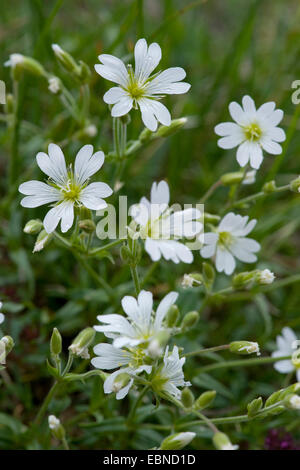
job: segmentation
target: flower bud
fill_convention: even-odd
[[[203,280],[203,276],[201,274],[195,273],[191,273],[189,274],[184,274],[184,276],[181,284],[183,288],[189,288],[201,285]]]
[[[193,440],[196,435],[194,432],[182,432],[180,433],[174,434],[169,436],[165,439],[163,441],[160,446],[159,450],[178,450],[182,449],[186,446]]]
[[[153,132],[149,130],[149,129],[145,127],[141,133],[140,133],[139,137],[139,141],[143,143],[145,143],[149,141],[152,137],[153,136]]]
[[[238,448],[238,446],[237,445],[233,445],[228,437],[225,433],[220,432],[216,432],[213,437],[213,442],[215,446],[218,450],[237,450]]]
[[[22,71],[27,71],[35,75],[44,77],[47,75],[45,70],[41,64],[36,60],[30,57],[25,56],[21,54],[11,54],[9,60],[4,64],[11,67],[14,79],[19,80]]]
[[[220,221],[221,217],[215,214],[211,214],[207,212],[205,212],[204,215],[204,219],[206,224],[210,224],[209,223],[213,224],[217,224]]]
[[[260,284],[265,285],[273,283],[275,276],[273,272],[272,273],[269,269],[265,269],[261,271],[258,271],[257,275],[257,279],[259,283]]]
[[[38,219],[33,219],[29,221],[28,221],[25,226],[23,230],[25,233],[30,234],[36,234],[40,232],[43,227],[43,223]]]
[[[11,93],[7,93],[6,98],[5,109],[5,113],[8,114],[12,114],[14,111],[14,98],[12,94]]]
[[[185,408],[192,408],[193,405],[195,400],[193,394],[189,388],[186,387],[182,390],[181,395],[181,401]]]
[[[227,186],[234,185],[239,183],[243,180],[244,174],[243,172],[230,172],[232,173],[227,173],[221,176],[223,177],[219,178],[223,185]]]
[[[239,288],[244,287],[248,285],[252,282],[256,280],[257,276],[257,271],[251,271],[249,272],[242,272],[235,275],[233,277],[232,283],[235,288]]]
[[[251,417],[255,416],[261,409],[263,405],[263,402],[261,397],[255,399],[248,404],[247,407],[248,412],[248,416]]]
[[[48,417],[48,421],[49,427],[53,435],[56,439],[61,440],[65,437],[65,432],[64,428],[61,423],[60,420],[53,415],[51,415]]]
[[[121,373],[116,377],[112,386],[112,389],[113,393],[117,393],[125,387],[129,382],[131,378],[129,374],[125,373]]]
[[[230,347],[229,348],[230,352],[242,355],[248,355],[253,353],[257,353],[257,355],[261,355],[260,354],[259,346],[257,342],[243,341],[235,341],[230,343]]]
[[[84,82],[88,82],[91,76],[91,71],[89,67],[86,63],[81,60],[79,62],[79,69],[78,74],[80,79]]]
[[[297,193],[300,193],[300,176],[297,177],[297,178],[291,181],[290,186],[290,190]]]
[[[284,400],[284,403],[287,408],[292,409],[299,410],[300,408],[300,398],[298,395],[294,394],[290,394],[286,396]]]
[[[53,237],[53,234],[49,234],[44,230],[42,230],[39,234],[37,238],[34,246],[33,253],[38,252],[45,248],[46,245],[50,242]]]
[[[162,137],[164,138],[173,135],[178,132],[181,128],[183,128],[187,122],[187,118],[183,117],[178,119],[172,120],[170,125],[168,126],[161,125],[157,131],[155,133],[155,137]]]
[[[180,313],[179,314],[179,309],[177,305],[172,305],[169,309],[166,316],[166,324],[168,328],[173,328],[177,323],[179,319]]]
[[[200,317],[198,312],[196,311],[192,311],[188,313],[184,316],[184,317],[181,324],[181,329],[183,330],[194,327],[197,323]]]
[[[197,399],[194,406],[195,409],[200,410],[205,408],[211,405],[214,400],[216,395],[216,391],[214,390],[209,390],[211,391],[207,391],[201,394]]]
[[[50,348],[51,354],[57,356],[61,353],[62,349],[62,339],[60,334],[57,328],[54,328],[52,334],[50,342]]]
[[[272,193],[276,191],[276,184],[274,180],[273,180],[264,184],[263,189],[262,187],[263,192],[267,194]]]
[[[58,61],[63,67],[66,71],[70,72],[76,76],[77,78],[80,76],[80,72],[81,70],[74,59],[69,53],[65,51],[57,44],[52,44],[52,49]]]
[[[93,220],[89,219],[79,220],[79,228],[84,231],[84,232],[88,234],[92,233],[96,230],[96,226]]]
[[[91,327],[87,327],[79,333],[72,343],[69,347],[69,349],[71,353],[84,359],[88,359],[89,357],[88,348],[89,346],[92,342],[94,338],[95,334],[95,330]]]

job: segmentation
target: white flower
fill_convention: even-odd
[[[60,426],[60,420],[53,415],[49,415],[48,420],[49,428],[52,430],[58,430]]]
[[[92,137],[96,136],[97,134],[97,127],[94,125],[92,124],[88,126],[84,129],[84,132],[87,136]]]
[[[112,88],[106,92],[103,98],[106,103],[113,105],[111,111],[112,117],[117,117],[125,115],[134,107],[135,109],[140,108],[143,121],[146,127],[152,131],[156,131],[158,121],[164,125],[169,126],[171,122],[171,117],[167,108],[158,101],[166,94],[179,94],[186,93],[190,87],[189,83],[181,82],[186,76],[185,71],[179,67],[173,67],[157,73],[151,76],[151,74],[158,65],[161,59],[161,47],[156,43],[151,43],[148,48],[146,39],[139,39],[136,44],[134,50],[135,64],[135,70],[129,64],[127,68],[121,59],[111,55],[103,54],[98,57],[101,64],[96,64],[95,69],[98,74],[104,78],[117,84],[118,86]]]
[[[51,93],[55,94],[59,92],[60,90],[60,82],[59,78],[55,77],[50,77],[48,81],[48,88]]]
[[[172,353],[169,356],[169,347],[166,347],[164,358],[164,364],[162,368],[158,371],[153,379],[152,383],[154,388],[159,392],[165,392],[171,395],[177,399],[181,399],[181,392],[178,387],[190,386],[192,383],[184,381],[183,366],[185,362],[185,357],[179,358],[178,346],[174,346]]]
[[[255,104],[252,98],[246,95],[242,98],[243,109],[238,103],[234,102],[230,103],[229,110],[231,116],[236,123],[229,122],[218,124],[215,128],[216,134],[223,137],[217,141],[220,148],[226,149],[230,149],[238,146],[236,157],[240,166],[243,167],[250,161],[251,168],[258,169],[263,161],[263,150],[271,154],[277,155],[281,153],[283,148],[277,143],[285,141],[285,132],[277,126],[283,117],[283,111],[279,109],[275,109],[275,102],[269,102],[265,103],[256,110]]]
[[[193,261],[193,255],[190,249],[176,240],[184,238],[193,238],[202,231],[203,224],[196,220],[202,215],[198,209],[191,208],[181,211],[173,212],[168,206],[170,197],[168,184],[164,181],[152,184],[150,202],[144,196],[141,200],[140,203],[132,206],[129,213],[140,228],[139,234],[145,241],[145,249],[153,261],[157,261],[162,257],[175,263],[183,262],[190,263]]]
[[[22,54],[16,53],[14,53],[9,56],[9,60],[4,63],[5,66],[14,68],[15,67],[19,64],[24,62],[24,57]]]
[[[181,287],[188,288],[193,287],[194,280],[193,277],[188,274],[184,274],[181,285],[183,286]]]
[[[62,232],[66,232],[72,227],[74,218],[74,206],[78,207],[83,206],[92,210],[97,210],[105,208],[108,204],[101,198],[106,198],[112,194],[112,190],[107,184],[100,182],[88,184],[88,179],[102,167],[104,160],[104,154],[101,150],[93,154],[93,145],[86,145],[81,148],[77,154],[75,161],[74,170],[70,167],[66,167],[65,159],[62,151],[58,145],[50,144],[48,148],[49,155],[43,152],[39,152],[36,157],[38,166],[49,177],[48,184],[38,181],[29,181],[19,186],[19,191],[27,196],[21,200],[22,207],[36,207],[50,203],[55,203],[53,208],[48,212],[43,221],[44,227],[47,233],[53,232],[61,220],[61,228]]]
[[[260,251],[260,244],[254,240],[246,237],[252,230],[256,223],[255,218],[248,223],[248,216],[243,217],[230,212],[224,216],[215,232],[208,232],[204,234],[204,246],[200,251],[202,258],[209,258],[216,255],[215,263],[218,273],[223,271],[228,275],[232,274],[236,266],[235,257],[243,262],[252,263],[258,259],[254,253]]]
[[[116,393],[116,399],[123,399],[128,393],[134,382],[134,376],[142,372],[150,373],[152,369],[152,365],[144,365],[140,362],[144,359],[139,350],[136,355],[135,352],[130,352],[126,350],[116,348],[110,344],[102,343],[94,346],[94,352],[97,356],[92,359],[91,362],[94,367],[103,370],[110,370],[118,368],[119,369],[108,376],[104,383],[104,392],[107,394],[112,393]],[[122,380],[118,381],[118,377],[122,374]]]
[[[243,178],[242,184],[245,185],[249,185],[255,183],[257,170],[252,170],[247,172],[246,173],[244,180]]]
[[[4,322],[5,318],[4,314],[2,313],[0,313],[0,324]],[[1,301],[0,304],[0,308],[1,310],[3,304]]]
[[[155,313],[153,313],[153,293],[142,290],[138,296],[137,300],[131,296],[125,296],[122,300],[122,307],[128,318],[128,319],[121,315],[116,314],[100,315],[97,317],[98,321],[106,325],[97,325],[93,328],[99,332],[103,332],[107,338],[113,338],[113,343],[114,347],[119,347],[128,346],[133,347],[143,343],[149,343],[160,331],[164,330],[163,321],[171,306],[175,303],[178,296],[177,292],[171,292],[164,297],[160,303]]]
[[[291,356],[296,355],[290,359],[282,360],[275,363],[274,367],[278,372],[283,373],[288,373],[292,372],[296,369],[296,376],[298,381],[300,381],[300,361],[298,357],[299,355],[297,349],[299,347],[300,343],[296,335],[292,329],[288,327],[284,327],[282,330],[281,335],[278,335],[276,339],[277,346],[277,350],[272,353],[272,357],[276,358],[277,357]]]
[[[262,284],[270,284],[274,282],[275,276],[273,272],[272,273],[269,269],[265,269],[259,273],[259,283]]]

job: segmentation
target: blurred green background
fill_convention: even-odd
[[[158,141],[137,153],[126,166],[122,180],[124,184],[119,194],[128,195],[130,204],[149,194],[152,182],[167,178],[171,188],[171,202],[195,203],[223,173],[239,170],[234,151],[218,149],[214,127],[217,123],[229,120],[228,103],[233,100],[240,102],[244,94],[252,96],[258,105],[273,100],[286,113],[282,125],[288,136],[281,158],[266,155],[254,185],[242,187],[241,197],[259,191],[264,182],[275,177],[277,185],[286,184],[300,173],[300,107],[291,103],[291,83],[300,77],[300,8],[298,0],[267,0],[253,1],[227,0],[187,1],[169,0],[105,1],[99,0],[73,1],[12,0],[3,2],[0,15],[0,78],[5,81],[8,93],[12,92],[10,69],[2,66],[11,53],[18,52],[36,58],[50,72],[60,77],[77,100],[80,96],[79,86],[56,63],[50,44],[55,43],[89,65],[92,71],[89,121],[98,128],[95,137],[78,137],[79,123],[68,114],[57,96],[50,93],[46,80],[25,74],[20,83],[18,116],[17,149],[11,146],[11,129],[7,129],[3,105],[0,110],[0,217],[0,297],[5,303],[6,322],[1,325],[3,333],[13,336],[16,345],[9,357],[6,371],[1,376],[0,401],[0,448],[49,448],[51,444],[46,421],[44,434],[39,443],[26,437],[26,428],[34,416],[51,383],[45,364],[49,349],[49,339],[54,325],[62,332],[66,348],[80,329],[95,324],[96,315],[116,309],[107,295],[69,253],[52,243],[40,253],[32,254],[34,237],[23,233],[24,224],[30,219],[44,216],[46,209],[21,209],[17,187],[22,181],[43,178],[35,162],[36,152],[46,149],[49,142],[61,144],[70,162],[82,144],[89,143],[107,152],[112,149],[112,122],[107,106],[101,98],[111,84],[98,76],[93,68],[100,53],[111,53],[130,62],[135,41],[142,37],[159,43],[163,53],[160,68],[182,66],[192,87],[187,95],[168,97],[164,100],[174,118],[188,115],[188,124],[185,129],[168,139]],[[203,295],[201,289],[185,291],[179,286],[183,273],[201,270],[201,257],[196,253],[193,267],[162,261],[147,281],[145,287],[153,291],[157,299],[173,288],[180,290],[179,304],[182,314],[190,310],[203,309],[201,319],[196,329],[177,342],[188,350],[227,343],[234,339],[258,340],[265,355],[274,349],[274,339],[285,325],[300,331],[299,300],[299,282],[286,283],[280,280],[300,273],[299,246],[300,200],[293,192],[270,197],[242,212],[259,220],[253,236],[262,244],[257,267],[272,269],[279,280],[275,288],[241,293],[202,308]],[[70,424],[72,448],[149,448],[159,444],[166,433],[141,426],[136,433],[126,433],[118,417],[127,415],[130,397],[120,403],[112,397],[104,397],[100,381],[95,378],[83,384],[73,384],[52,402],[50,411]],[[218,393],[215,407],[208,412],[210,416],[244,413],[246,404],[259,395],[266,396],[284,385],[286,378],[269,366],[220,370],[201,375],[196,371],[210,360],[204,357],[187,360],[185,378],[192,381],[195,394],[214,387]],[[263,448],[268,429],[283,428],[300,440],[300,416],[292,412],[271,419],[234,427],[223,427],[242,448]],[[122,264],[117,249],[113,251],[113,263],[108,258],[94,262],[94,267],[114,289],[116,306],[124,294],[134,293],[128,267]],[[217,214],[223,207],[229,190],[221,188],[205,206],[208,211]],[[161,424],[178,419],[163,407],[159,413],[141,416],[141,420]],[[192,449],[211,448],[210,435],[205,428],[198,427]],[[17,181],[9,181],[8,169],[11,151],[17,151],[18,167]],[[139,113],[133,113],[128,138],[135,138],[142,129]],[[115,172],[113,163],[107,162],[101,172],[101,179],[109,183]],[[145,253],[140,270],[141,276],[148,272],[150,260]],[[218,289],[228,286],[227,278],[220,274],[217,279]]]

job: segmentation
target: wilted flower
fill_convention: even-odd
[[[83,206],[92,210],[98,210],[107,207],[106,202],[101,198],[106,198],[112,194],[112,190],[106,183],[100,182],[88,184],[88,179],[102,167],[104,160],[104,153],[101,151],[93,153],[93,145],[86,145],[81,148],[77,154],[73,171],[72,167],[67,168],[63,152],[58,145],[50,144],[48,148],[49,155],[43,152],[39,152],[36,157],[38,165],[41,170],[49,176],[49,180],[47,184],[39,181],[29,181],[19,186],[19,191],[27,196],[20,201],[22,206],[31,208],[50,203],[55,203],[54,207],[48,212],[43,221],[44,227],[47,233],[53,232],[61,220],[61,228],[62,232],[66,232],[72,227],[74,218],[74,206],[77,207]]]
[[[234,102],[230,103],[229,110],[231,116],[236,123],[229,122],[218,124],[215,128],[216,134],[223,137],[217,141],[220,148],[229,149],[238,146],[236,157],[239,164],[242,168],[250,161],[251,168],[259,169],[263,159],[263,150],[271,154],[276,155],[282,153],[282,147],[277,143],[285,141],[285,134],[283,130],[277,126],[283,117],[283,111],[279,109],[275,109],[275,102],[264,103],[257,111],[254,102],[250,96],[247,95],[242,98],[243,109],[238,103]]]
[[[151,43],[148,48],[146,39],[139,39],[134,48],[135,64],[135,69],[129,64],[127,68],[121,59],[111,55],[103,54],[98,57],[101,64],[96,64],[95,69],[98,74],[107,79],[120,85],[112,88],[106,92],[103,98],[106,103],[112,105],[111,113],[113,117],[117,117],[125,115],[133,108],[140,108],[143,121],[146,127],[153,131],[157,130],[157,121],[168,127],[171,122],[171,117],[169,111],[163,104],[158,101],[166,94],[179,94],[186,93],[190,87],[189,83],[181,82],[186,76],[185,71],[179,67],[174,67],[150,76],[161,60],[161,47],[156,43]]]
[[[157,261],[162,257],[175,263],[183,262],[190,263],[193,261],[193,255],[190,249],[176,240],[184,238],[192,238],[199,234],[203,228],[203,224],[198,221],[201,215],[200,210],[193,208],[186,209],[182,211],[173,212],[169,205],[170,194],[168,184],[164,181],[152,184],[150,202],[147,198],[143,197],[139,204],[133,205],[130,209],[130,214],[139,228],[139,236],[145,240],[145,249],[153,261]]]
[[[268,269],[264,269],[264,270],[259,272],[258,277],[259,283],[262,284],[270,284],[274,282],[275,276],[273,272],[272,272]]]
[[[204,234],[204,246],[200,251],[202,258],[209,258],[215,255],[216,257],[215,261],[217,272],[224,272],[228,275],[232,274],[236,266],[235,257],[243,262],[252,263],[258,259],[254,253],[260,250],[260,244],[254,240],[246,237],[253,229],[256,223],[255,219],[248,222],[249,216],[242,217],[231,212],[224,216],[215,232],[208,232]]]
[[[58,77],[50,77],[48,81],[48,88],[51,93],[56,94],[60,91],[60,81]]]

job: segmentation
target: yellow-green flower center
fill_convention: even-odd
[[[233,239],[231,233],[223,231],[225,232],[219,232],[219,243],[222,247],[227,248],[229,247]]]
[[[130,81],[130,82],[127,87],[127,91],[131,97],[135,100],[137,100],[141,98],[145,93],[144,87],[140,86],[136,81]]]
[[[291,361],[293,365],[296,369],[300,369],[300,348],[298,349],[297,350],[293,352],[292,357],[292,361]]]
[[[262,130],[261,129],[257,123],[253,123],[244,128],[244,133],[247,140],[257,141],[261,138],[262,134]]]
[[[67,186],[62,189],[64,200],[71,201],[75,202],[78,201],[82,187],[73,181],[70,181]]]

